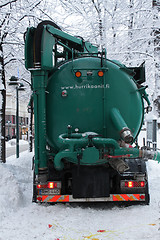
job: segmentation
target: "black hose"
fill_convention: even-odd
[[[51,21],[46,20],[44,21],[43,21],[40,23],[38,25],[35,32],[34,43],[34,62],[37,63],[41,63],[41,42],[43,30],[43,28],[45,25],[49,25],[53,26],[53,27],[58,29],[61,30],[61,28],[55,23]]]

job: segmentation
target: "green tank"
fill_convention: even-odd
[[[103,63],[103,69],[101,66],[101,59],[97,57],[83,57],[62,64],[50,77],[47,88],[47,105],[46,110],[47,124],[47,136],[49,144],[53,147],[59,148],[58,138],[61,134],[65,133],[68,125],[72,126],[72,130],[78,131],[82,133],[89,132],[95,133],[105,138],[111,138],[117,141],[122,138],[127,142],[133,142],[140,130],[143,121],[144,111],[144,107],[142,97],[132,76],[127,73],[125,67],[113,61],[107,60]],[[77,77],[75,72],[78,72],[81,76]]]
[[[63,32],[52,22],[44,21],[35,28],[29,28],[27,32],[26,39],[25,50],[26,68],[30,70],[32,75],[32,82],[34,109],[35,135],[35,175],[47,175],[47,172],[49,159],[51,158],[55,169],[60,171],[66,168],[65,163],[73,165],[99,165],[108,164],[112,158],[122,159],[139,157],[141,154],[137,147],[129,151],[126,147],[120,144],[124,143],[132,144],[137,137],[142,125],[144,114],[144,109],[143,100],[145,99],[148,104],[147,111],[150,105],[145,89],[146,87],[141,84],[145,81],[144,71],[144,67],[128,68],[116,61],[111,61],[106,58],[106,50],[99,51],[97,47],[88,42],[85,42],[82,38],[74,37]]]

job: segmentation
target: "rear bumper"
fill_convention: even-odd
[[[130,201],[137,202],[145,202],[145,198],[146,198],[145,194],[112,194],[108,197],[96,198],[76,198],[76,199],[71,195],[38,195],[37,198],[37,202],[46,202],[50,203],[61,202],[126,202]]]

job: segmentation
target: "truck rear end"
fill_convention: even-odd
[[[133,68],[128,68],[118,62],[107,59],[105,48],[100,52],[98,48],[80,38],[74,37],[63,32],[53,23],[46,21],[41,23],[35,28],[29,28],[26,35],[25,50],[26,68],[31,72],[31,76],[33,93],[34,115],[35,131],[35,155],[33,163],[34,174],[33,193],[33,201],[38,202],[127,202],[129,201],[149,203],[148,182],[146,165],[145,161],[149,159],[159,160],[160,156],[157,152],[140,149],[136,143],[137,138],[142,126],[144,118],[144,113],[150,111],[150,103],[144,86],[145,78],[144,66]]]

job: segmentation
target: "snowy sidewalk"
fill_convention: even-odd
[[[6,156],[7,158],[11,156],[16,154],[16,139],[13,139],[7,142],[6,143]],[[29,146],[29,145],[28,141],[22,140],[20,140],[19,143],[19,151],[20,153],[25,151],[28,150]]]

